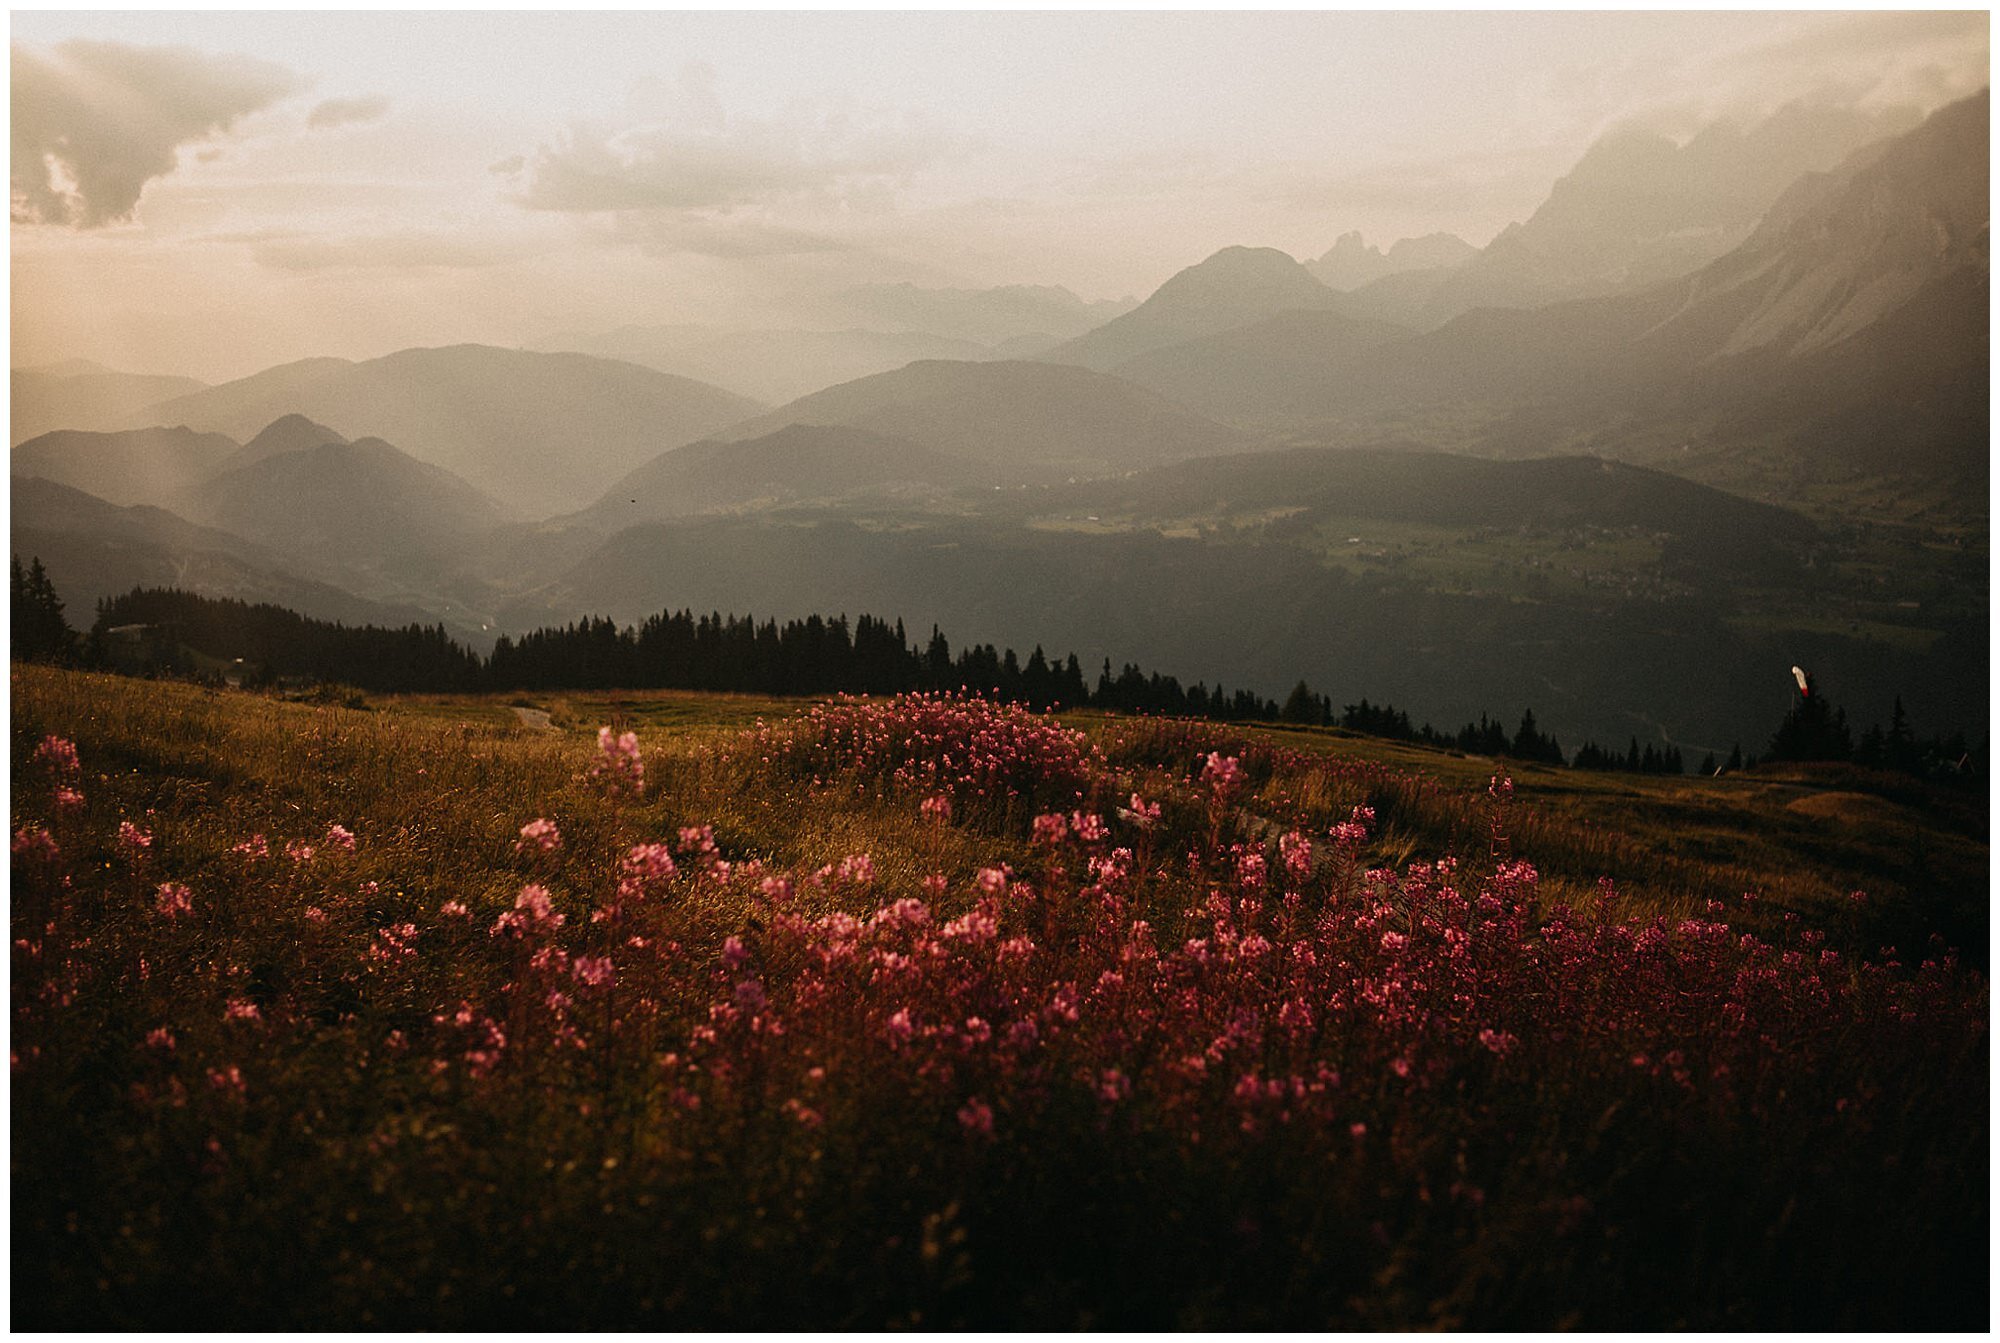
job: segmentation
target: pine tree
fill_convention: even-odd
[[[37,555],[24,574],[16,554],[10,560],[10,611],[12,623],[11,653],[14,657],[27,660],[68,661],[74,656],[77,636],[64,618],[64,606]]]
[[[1913,734],[1901,699],[1898,695],[1894,701],[1891,723],[1882,747],[1884,764],[1896,769],[1913,769],[1919,761]]]

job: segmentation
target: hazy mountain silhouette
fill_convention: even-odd
[[[43,434],[13,448],[10,461],[11,475],[37,477],[74,487],[118,506],[148,504],[174,508],[224,461],[240,450],[237,441],[221,433],[201,433],[184,427],[152,428],[111,432],[61,430]]]
[[[1875,111],[1794,102],[1752,125],[1717,121],[1680,144],[1663,134],[1629,126],[1612,131],[1594,144],[1529,219],[1505,228],[1479,255],[1435,278],[1435,283],[1405,290],[1418,306],[1400,310],[1385,306],[1386,292],[1373,295],[1367,310],[1420,327],[1434,326],[1479,306],[1532,307],[1557,301],[1630,291],[1692,272],[1742,243],[1777,200],[1803,174],[1832,169],[1864,146],[1912,128],[1918,117],[1906,107]]]
[[[1047,347],[1083,333],[1133,309],[1132,299],[1086,301],[1061,286],[1013,285],[982,289],[941,288],[895,283],[856,286],[834,294],[822,304],[826,318],[833,325],[851,325],[885,331],[921,333],[993,346],[1022,341]]]
[[[1919,128],[1832,171],[1796,182],[1752,236],[1727,257],[1692,277],[1683,309],[1647,338],[1664,349],[1686,339],[1716,345],[1715,356],[1724,357],[1768,347],[1794,357],[1829,348],[1889,315],[1939,278],[1988,266],[1988,96],[1984,93],[1939,110]]]
[[[834,501],[865,491],[905,486],[949,487],[966,483],[980,474],[976,464],[898,438],[841,425],[794,424],[764,436],[744,441],[702,442],[669,451],[621,480],[576,521],[610,530],[654,520],[718,510],[785,504],[800,500]]]
[[[420,461],[379,439],[365,438],[351,443],[335,441],[276,454],[215,476],[195,491],[193,516],[281,551],[300,551],[352,564],[399,563],[446,549],[459,539],[498,527],[504,519],[499,507],[469,484],[441,468]]]
[[[206,384],[188,377],[123,373],[86,360],[67,360],[60,363],[10,371],[11,445],[58,429],[111,430],[128,426],[131,412],[161,400],[201,390]]]
[[[218,465],[217,473],[232,471],[250,466],[276,456],[318,447],[327,444],[341,444],[349,441],[345,436],[302,415],[292,414],[278,418],[255,435],[236,453]]]
[[[1016,473],[1049,474],[1050,469],[1087,470],[1129,466],[1229,450],[1242,442],[1239,432],[1201,418],[1128,381],[1082,368],[1020,361],[977,362],[922,361],[903,368],[829,388],[738,425],[715,437],[736,441],[759,438],[792,424],[843,425],[908,441],[932,451]]]
[[[1464,264],[1479,254],[1479,249],[1455,235],[1441,232],[1395,242],[1386,252],[1366,242],[1359,230],[1342,234],[1331,248],[1315,261],[1305,263],[1305,268],[1326,286],[1339,291],[1352,291],[1392,275],[1410,272],[1448,269]]]
[[[1342,299],[1288,255],[1271,248],[1229,247],[1171,277],[1143,303],[1130,312],[1048,352],[1043,358],[1108,371],[1147,352],[1245,325],[1286,311],[1339,309]]]
[[[1153,389],[1202,414],[1249,423],[1297,416],[1317,408],[1319,397],[1313,381],[1317,370],[1413,334],[1408,328],[1371,318],[1329,311],[1298,310],[1281,313],[1250,324],[1142,354],[1117,366],[1116,374]]]
[[[607,484],[668,447],[701,438],[760,409],[759,404],[702,383],[625,363],[569,353],[541,353],[464,345],[405,351],[361,363],[322,358],[288,364],[137,412],[142,420],[176,422],[246,437],[288,412],[339,425],[348,433],[384,438],[422,460],[451,471],[516,511],[536,516],[589,503]]]
[[[1590,426],[1603,451],[1642,453],[1670,425],[1674,443],[1721,433],[1775,438],[1808,458],[1862,423],[1897,422],[1896,438],[1912,454],[1877,454],[1884,469],[1921,471],[1960,441],[1986,402],[1987,98],[1984,93],[1939,111],[1914,131],[1854,155],[1839,170],[1802,179],[1738,248],[1692,274],[1627,294],[1526,309],[1486,308],[1467,313],[1435,330],[1301,370],[1286,400],[1302,418],[1394,413],[1400,407],[1454,404],[1539,407],[1511,431],[1511,451],[1539,453],[1580,426]]]
[[[978,360],[997,356],[991,345],[924,332],[775,330],[735,331],[696,326],[626,327],[596,335],[570,334],[538,342],[538,348],[574,351],[621,360],[721,386],[769,403],[781,403],[835,384],[894,369],[920,359]]]

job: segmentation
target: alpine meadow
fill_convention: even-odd
[[[12,25],[10,1326],[33,1331],[1959,1331],[1990,1329],[1990,23],[1986,12],[16,12]]]

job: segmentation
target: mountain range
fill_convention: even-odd
[[[1426,330],[1479,307],[1535,307],[1566,300],[1629,292],[1693,271],[1742,243],[1774,204],[1802,175],[1832,170],[1856,153],[1912,128],[1918,119],[1908,107],[1870,110],[1795,102],[1749,124],[1726,119],[1705,126],[1684,141],[1633,124],[1617,128],[1596,142],[1527,220],[1510,225],[1476,254],[1442,258],[1428,267],[1403,264],[1358,287],[1356,310]]]
[[[1191,413],[1175,403],[1130,382],[1088,369],[1025,361],[920,361],[898,370],[831,387],[734,426],[715,437],[735,441],[759,438],[792,424],[842,425],[904,440],[945,455],[989,467],[1010,481],[1023,476],[1114,469],[1221,451],[1245,441],[1241,433]]]
[[[15,549],[41,555],[72,602],[141,582],[175,581],[227,595],[293,593],[301,610],[425,612],[481,634],[604,611],[624,620],[679,605],[780,615],[867,609],[1027,648],[1041,642],[1281,694],[1296,677],[1449,716],[1529,704],[1566,734],[1655,733],[1724,747],[1768,708],[1732,698],[1731,679],[1804,660],[1860,693],[1969,723],[1982,711],[1950,679],[1951,660],[1982,656],[1988,421],[1988,105],[1984,93],[1880,139],[1894,119],[1780,117],[1679,142],[1628,130],[1602,141],[1532,217],[1481,251],[1436,235],[1377,250],[1352,232],[1307,264],[1272,248],[1228,247],[1171,276],[1141,303],[1093,305],[1052,287],[957,290],[875,285],[814,301],[828,328],[732,330],[666,325],[563,338],[590,350],[417,349],[363,362],[316,358],[133,405],[129,375],[65,366],[15,372],[110,417],[30,437],[13,450]],[[1441,319],[1417,302],[1392,321],[1388,294],[1493,298]]]
[[[584,505],[614,479],[667,448],[700,438],[760,411],[761,404],[697,381],[626,363],[576,354],[517,351],[476,344],[412,350],[358,363],[337,359],[303,360],[146,407],[132,414],[133,425],[174,424],[246,438],[283,415],[294,413],[341,426],[350,435],[379,437],[462,477],[520,516],[536,516]]]
[[[1479,249],[1455,235],[1441,232],[1395,242],[1386,252],[1366,242],[1360,231],[1351,231],[1338,237],[1332,247],[1315,261],[1306,263],[1306,269],[1317,279],[1336,291],[1353,291],[1395,275],[1417,272],[1448,270],[1466,264],[1479,254]]]
[[[12,369],[10,377],[11,445],[60,429],[103,430],[121,427],[132,413],[157,402],[201,390],[206,385],[190,377],[134,374],[113,370],[87,360],[73,359],[50,365]]]

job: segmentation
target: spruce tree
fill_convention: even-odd
[[[64,618],[64,606],[37,555],[24,574],[16,554],[10,560],[10,611],[12,622],[11,654],[23,660],[68,661],[73,656],[77,637]]]

